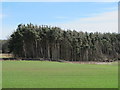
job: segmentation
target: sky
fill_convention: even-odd
[[[40,25],[46,25],[57,26],[61,28],[66,30],[68,29],[72,30],[81,31],[86,32],[84,31],[91,32],[102,32],[100,33],[109,32],[118,32],[118,2],[2,2],[2,10],[0,9],[0,20],[2,20],[2,32],[0,32],[0,39],[5,39],[9,38],[10,34],[16,29],[18,24],[25,24],[30,23]],[[2,14],[1,12],[2,11]]]
[[[119,2],[119,0],[1,0],[4,2]]]

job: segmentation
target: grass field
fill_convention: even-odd
[[[108,65],[87,64],[82,64],[64,63],[55,62],[41,61],[3,61],[3,88],[117,88],[118,86],[118,68],[117,63],[115,63]]]

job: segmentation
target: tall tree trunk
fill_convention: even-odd
[[[26,59],[26,50],[25,45],[25,41],[23,39],[23,46],[24,56]]]

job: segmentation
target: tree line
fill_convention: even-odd
[[[9,53],[8,44],[8,40],[0,40],[0,53]]]
[[[62,30],[62,29],[58,27],[54,27],[46,25],[40,25],[42,26],[34,25],[30,23],[31,24],[19,24],[17,28],[10,37],[8,46],[10,51],[15,57],[24,58],[41,58],[51,60],[58,60],[77,61],[94,61],[113,60],[118,60],[119,57],[120,59],[120,34],[116,33],[100,33],[96,32],[96,33],[78,32],[74,30]]]

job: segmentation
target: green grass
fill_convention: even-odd
[[[116,63],[115,63],[111,65],[105,65],[87,64],[82,64],[64,63],[55,62],[39,61],[3,61],[3,88],[117,88],[118,86],[118,67]]]

